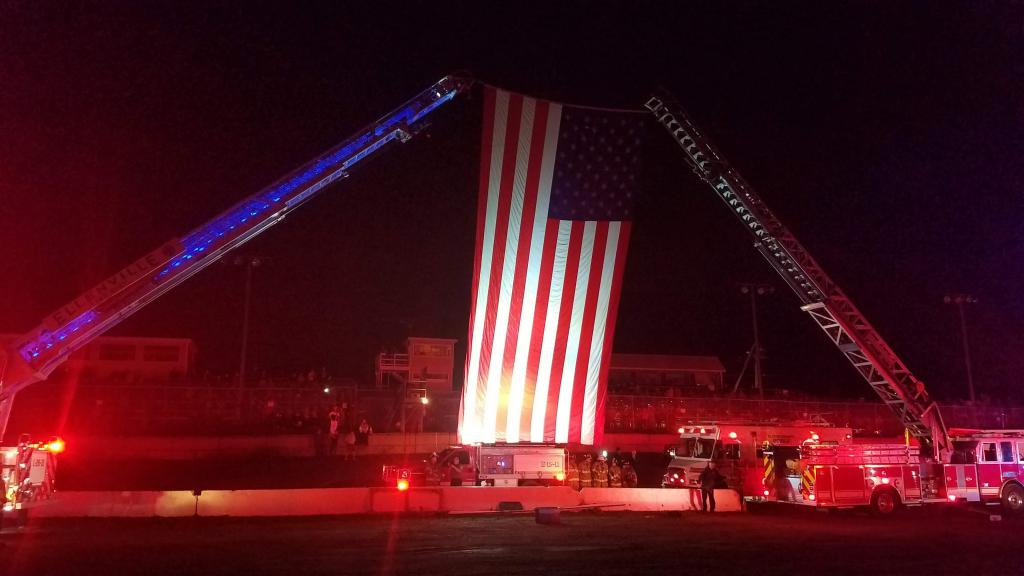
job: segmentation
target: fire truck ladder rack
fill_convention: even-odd
[[[354,166],[395,141],[405,142],[425,127],[424,118],[460,93],[469,89],[473,81],[459,76],[447,76],[334,148],[317,157],[269,186],[243,200],[181,239],[174,239],[54,312],[37,327],[20,338],[5,355],[0,350],[0,439],[5,430],[13,397],[21,388],[44,379],[73,352],[138,310],[284,218],[287,214],[334,182],[347,176]]]
[[[939,457],[947,451],[949,443],[945,427],[936,405],[930,398],[922,382],[914,376],[839,287],[828,276],[796,238],[776,217],[736,170],[731,167],[690,119],[676,99],[665,91],[649,98],[645,106],[668,131],[684,151],[688,162],[698,177],[710,186],[753,236],[755,247],[781,276],[803,303],[802,307],[833,342],[921,445],[923,453]]]
[[[845,464],[868,465],[903,464],[920,464],[920,454],[918,446],[909,446],[897,444],[869,445],[806,445],[801,447],[802,455],[810,465],[838,465]]]

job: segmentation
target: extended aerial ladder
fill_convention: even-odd
[[[668,131],[683,149],[688,162],[698,177],[710,186],[753,236],[755,247],[781,276],[802,302],[801,308],[806,311],[887,405],[893,410],[909,433],[919,441],[922,455],[942,460],[951,447],[948,434],[936,404],[929,396],[923,383],[915,377],[835,282],[829,277],[791,232],[780,222],[743,178],[719,153],[706,136],[695,125],[672,94],[663,91],[649,99],[645,106]]]
[[[357,164],[395,141],[405,142],[425,127],[424,118],[460,93],[470,89],[472,81],[458,76],[447,76],[345,141],[290,173],[271,185],[241,201],[184,237],[171,240],[49,315],[35,328],[15,341],[10,350],[0,351],[0,440],[4,434],[15,395],[27,386],[44,379],[73,352],[154,300],[281,220],[290,212],[334,182],[347,176]]]

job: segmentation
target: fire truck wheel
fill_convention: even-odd
[[[1016,484],[1010,484],[1004,488],[1001,500],[1003,508],[1008,512],[1014,514],[1021,514],[1024,510],[1024,488]]]
[[[899,497],[895,490],[887,489],[883,489],[875,492],[872,496],[870,505],[871,511],[875,516],[882,517],[887,517],[892,515],[898,511],[901,505]]]

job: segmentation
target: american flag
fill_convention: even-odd
[[[614,326],[630,232],[631,213],[639,188],[640,143],[643,114],[574,107],[485,87],[481,174],[469,339],[459,430],[461,442],[545,442],[594,444],[600,441]]]

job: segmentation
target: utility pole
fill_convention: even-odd
[[[966,294],[947,294],[943,300],[946,304],[955,304],[958,310],[961,330],[964,360],[966,371],[969,394],[969,399],[972,404],[975,402],[975,395],[967,331],[966,326],[964,308],[964,304],[975,304],[979,301],[976,297]]]
[[[745,373],[750,360],[754,360],[754,386],[759,398],[764,399],[763,375],[761,361],[763,357],[763,352],[760,342],[756,300],[758,296],[774,293],[774,287],[766,284],[746,283],[741,283],[738,288],[742,294],[749,294],[751,306],[753,340],[753,344],[745,360],[739,376],[734,387],[733,392],[735,393]]]

